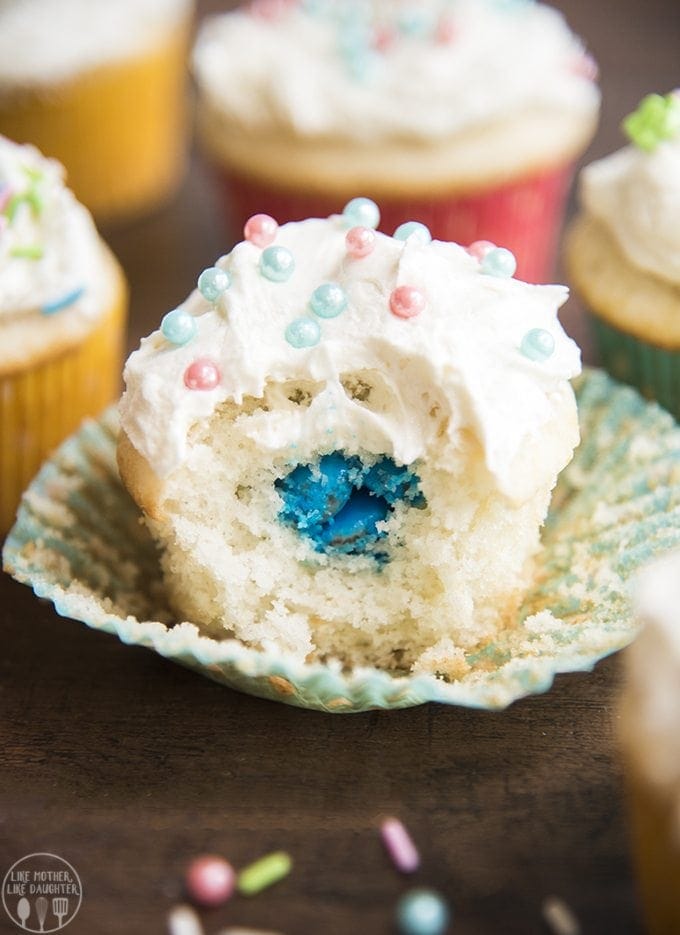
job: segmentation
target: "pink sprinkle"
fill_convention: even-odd
[[[194,859],[188,866],[185,876],[185,881],[187,892],[192,901],[202,906],[214,907],[220,905],[228,900],[234,891],[235,883],[235,873],[231,865],[223,857],[212,855],[207,855]]]
[[[278,224],[273,218],[265,214],[255,214],[246,221],[244,228],[244,238],[256,246],[263,248],[270,245],[275,239],[278,229]]]
[[[216,363],[209,358],[199,358],[192,363],[186,370],[184,374],[184,382],[187,388],[194,390],[210,390],[215,388],[219,384],[221,377],[219,369]]]
[[[381,835],[386,848],[397,869],[404,873],[414,873],[420,865],[420,856],[411,838],[403,824],[397,818],[386,818],[381,825]]]
[[[295,0],[251,0],[249,9],[251,14],[262,19],[274,21],[283,17],[287,11],[291,9],[294,4]]]
[[[375,246],[375,232],[369,228],[358,226],[350,229],[346,235],[346,245],[348,254],[355,258],[362,258],[370,254],[373,250]]]
[[[495,249],[496,245],[490,241],[482,240],[471,243],[467,248],[467,252],[479,261],[483,259],[489,251]]]
[[[408,319],[416,316],[426,308],[427,301],[425,296],[422,291],[413,286],[404,285],[398,287],[391,293],[389,303],[391,312],[399,318]]]
[[[393,46],[396,39],[396,35],[395,31],[386,27],[377,27],[374,32],[372,42],[374,48],[380,52],[385,52],[392,46]]]
[[[599,69],[597,64],[593,58],[585,53],[576,58],[572,65],[571,71],[575,74],[588,80],[593,81],[597,80],[599,73]]]
[[[3,212],[11,198],[12,194],[11,188],[8,185],[0,187],[0,212]]]
[[[438,44],[447,45],[452,43],[457,37],[458,33],[458,29],[454,21],[451,17],[443,16],[439,19],[435,33],[435,39]]]

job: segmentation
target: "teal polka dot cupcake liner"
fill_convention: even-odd
[[[114,459],[118,422],[114,409],[86,424],[53,455],[24,494],[17,521],[2,551],[6,571],[54,603],[57,613],[118,636],[123,642],[144,646],[234,689],[306,708],[335,712],[401,708],[434,701],[497,710],[521,697],[548,689],[557,673],[590,670],[599,659],[627,645],[637,633],[627,593],[628,580],[640,565],[659,553],[680,546],[680,430],[668,413],[599,371],[589,371],[576,383],[583,441],[556,487],[532,586],[514,624],[466,656],[467,672],[456,680],[363,668],[346,671],[337,663],[304,663],[283,654],[249,648],[234,640],[219,641],[202,636],[194,623],[174,621],[166,604],[155,546],[139,519],[139,511],[120,483]]]
[[[632,336],[610,325],[594,315],[590,319],[597,343],[601,362],[604,368],[617,379],[637,388],[646,398],[655,400],[680,420],[680,352],[657,347]]]

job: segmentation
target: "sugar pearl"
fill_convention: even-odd
[[[346,245],[348,254],[355,258],[362,258],[368,255],[374,250],[376,237],[375,233],[372,229],[361,226],[357,226],[352,228],[347,232],[346,239]]]
[[[192,901],[202,906],[212,907],[220,905],[229,899],[235,889],[235,873],[231,865],[223,858],[213,855],[206,855],[193,860],[187,869],[185,879],[187,891]]]
[[[301,317],[290,323],[286,329],[285,333],[285,337],[287,341],[292,347],[300,349],[315,346],[320,341],[321,331],[319,325],[314,319],[306,317]]]
[[[346,308],[348,303],[347,296],[343,288],[338,283],[325,283],[317,287],[312,294],[310,301],[310,307],[315,314],[322,318],[334,318],[343,312]]]
[[[400,900],[397,907],[397,920],[400,932],[404,935],[443,935],[448,924],[450,914],[447,905],[441,896],[434,891],[425,888],[412,890],[404,895]]]
[[[467,252],[476,259],[481,262],[488,252],[496,248],[495,244],[487,240],[479,240],[470,244],[467,248]]]
[[[483,274],[501,278],[510,278],[514,275],[516,268],[516,260],[511,251],[501,247],[497,247],[487,252],[481,260],[481,271]]]
[[[521,343],[520,348],[521,353],[530,360],[537,362],[543,362],[550,358],[554,352],[555,348],[555,342],[551,333],[544,329],[538,328],[530,330],[524,337]]]
[[[197,284],[200,293],[206,300],[212,303],[216,302],[229,287],[231,283],[231,279],[228,272],[217,267],[212,267],[204,270],[200,275]]]
[[[278,229],[278,224],[271,216],[264,214],[256,214],[249,218],[244,225],[244,238],[256,246],[263,248],[269,246],[275,239]]]
[[[408,221],[398,226],[394,232],[393,236],[395,239],[404,241],[412,239],[421,244],[427,244],[431,242],[432,236],[428,227],[423,223],[416,221]]]
[[[396,316],[405,319],[411,318],[416,316],[426,308],[427,300],[422,291],[415,287],[407,285],[402,285],[393,290],[390,296],[389,304],[391,312]]]
[[[187,388],[193,390],[212,390],[219,384],[221,376],[217,365],[211,358],[199,358],[192,363],[186,370],[184,374],[184,382]]]
[[[181,308],[177,308],[166,314],[162,320],[160,329],[163,337],[172,344],[179,346],[183,346],[192,340],[195,336],[197,332],[197,325],[194,317],[185,310]]]
[[[263,250],[260,260],[260,272],[267,279],[274,282],[285,282],[291,277],[295,269],[295,261],[291,252],[286,248],[282,246],[269,246]]]
[[[343,216],[350,227],[361,226],[376,229],[380,221],[380,212],[376,203],[370,199],[362,197],[358,197],[353,199],[345,205],[343,212]]]

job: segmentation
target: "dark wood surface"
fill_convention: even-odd
[[[641,932],[629,860],[620,771],[614,740],[620,661],[616,657],[599,664],[593,673],[561,676],[548,694],[527,699],[498,714],[432,705],[400,712],[344,716],[306,712],[230,692],[141,649],[132,648],[57,615],[28,589],[0,576],[0,749],[0,876],[21,856],[37,851],[57,852],[77,868],[85,884],[82,909],[66,930],[74,935],[162,935],[168,908],[181,897],[181,870],[191,855],[218,851],[240,866],[272,849],[288,849],[296,865],[289,879],[250,901],[239,899],[204,917],[207,934],[227,924],[266,927],[290,935],[392,933],[394,901],[411,882],[440,888],[454,906],[453,932],[469,935],[542,933],[541,900],[552,893],[565,899],[581,919],[584,933],[630,935]],[[104,232],[126,268],[132,287],[131,348],[191,289],[198,271],[230,247],[234,239],[221,224],[204,167],[195,156],[185,183],[174,203],[147,220]],[[599,59],[605,96],[601,128],[586,160],[619,147],[618,122],[648,90],[666,91],[680,84],[680,8],[677,0],[562,0],[558,3]],[[398,814],[409,826],[423,853],[423,866],[414,881],[400,879],[384,857],[376,831],[380,814]],[[580,310],[572,299],[563,320],[593,359]],[[0,909],[0,932],[18,931]],[[206,0],[201,11],[226,5]]]

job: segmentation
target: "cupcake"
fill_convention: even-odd
[[[680,904],[678,900],[678,880],[680,876],[680,553],[676,552],[655,561],[639,578],[636,596],[640,616],[645,625],[642,634],[626,654],[627,674],[620,712],[620,730],[626,769],[631,810],[634,854],[649,935],[666,935],[680,931]]]
[[[680,417],[680,123],[680,96],[677,92],[666,95],[649,95],[623,123],[632,144],[589,166],[582,172],[580,188],[581,212],[567,235],[567,259],[571,280],[590,311],[602,363],[615,377],[635,386]]]
[[[124,278],[116,260],[99,237],[89,214],[64,185],[62,166],[44,158],[33,146],[20,146],[0,136],[0,436],[0,534],[8,531],[21,493],[47,453],[87,416],[96,414],[118,394],[127,299]]]
[[[235,227],[263,208],[276,217],[296,220],[336,212],[358,190],[379,201],[386,234],[413,217],[427,224],[437,238],[468,244],[484,239],[512,250],[517,257],[519,278],[547,282],[551,274],[561,215],[574,161],[593,136],[599,105],[593,64],[558,12],[541,4],[487,0],[427,0],[421,3],[261,0],[239,10],[208,19],[200,31],[192,61],[199,91],[199,133],[215,165]]]
[[[30,142],[65,165],[72,190],[100,220],[140,213],[167,199],[176,186],[184,164],[185,66],[192,0],[117,0],[108,3],[89,0],[4,0],[0,5],[0,132],[19,142]]]
[[[263,214],[246,223],[245,240],[201,274],[195,290],[128,359],[120,411],[122,431],[118,455],[121,474],[161,548],[166,590],[177,618],[193,621],[206,636],[238,639],[254,648],[275,648],[293,658],[456,675],[466,670],[465,656],[513,621],[529,580],[553,486],[578,441],[576,404],[569,380],[580,370],[579,350],[557,323],[557,310],[568,295],[564,286],[532,286],[511,278],[512,255],[499,248],[478,259],[456,244],[432,241],[426,226],[414,222],[393,237],[374,232],[379,209],[368,199],[354,199],[341,215],[278,225]]]

